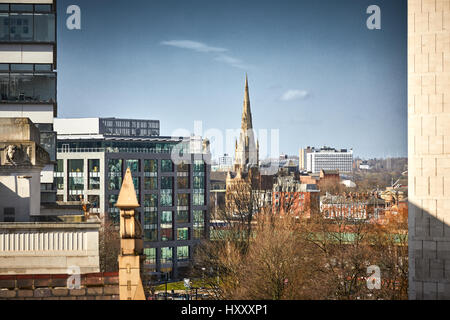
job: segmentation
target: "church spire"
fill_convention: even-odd
[[[253,129],[252,123],[252,119],[250,103],[249,92],[248,81],[248,77],[246,73],[245,86],[244,105],[243,107],[242,122],[241,126],[243,130]]]
[[[240,136],[236,146],[235,153],[235,170],[237,171],[242,170],[247,171],[248,168],[254,166],[258,164],[258,152],[255,141],[255,136],[253,131],[252,118],[249,94],[248,77],[246,73],[245,82],[245,90],[243,107],[241,129]]]

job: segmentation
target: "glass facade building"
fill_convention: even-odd
[[[210,154],[190,154],[180,163],[173,163],[170,150],[188,150],[189,143],[181,139],[159,137],[143,140],[128,139],[124,137],[97,139],[65,139],[58,139],[58,157],[62,159],[61,167],[67,166],[67,182],[68,187],[57,192],[66,200],[73,194],[83,193],[98,202],[104,213],[104,218],[119,225],[120,211],[115,207],[124,175],[128,167],[131,171],[140,207],[136,211],[143,229],[146,260],[144,266],[149,273],[155,272],[168,273],[171,279],[182,279],[187,269],[196,244],[208,237],[209,224],[208,211],[210,165],[208,165]],[[60,185],[63,174],[57,173],[55,179]],[[79,190],[83,184],[85,189]],[[84,159],[83,165],[79,160]]]
[[[22,117],[29,118],[40,129],[40,145],[49,153],[52,163],[43,169],[41,179],[41,203],[55,203],[57,186],[53,182],[53,178],[56,171],[56,133],[53,127],[53,119],[57,114],[57,76],[56,67],[57,55],[56,30],[57,18],[56,1],[45,0],[27,1],[10,1],[0,0],[0,117]]]

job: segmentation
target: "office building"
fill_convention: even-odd
[[[344,173],[352,172],[353,158],[353,150],[341,149],[337,149],[326,147],[318,149],[309,147],[300,151],[300,169],[302,169],[312,173],[318,173],[322,170],[339,170],[339,172]]]
[[[63,135],[66,133],[70,135],[82,135],[87,136],[99,135],[111,137],[152,137],[160,135],[160,120],[148,120],[105,118],[75,118],[71,119],[65,118],[64,119],[55,119],[55,131],[57,131],[59,135]]]
[[[218,166],[218,171],[225,172],[234,170],[233,169],[233,158],[227,154],[222,155],[224,156],[219,157]]]
[[[103,130],[102,126],[94,127],[100,122],[87,119],[55,119],[55,127],[58,133],[58,164],[55,176],[58,200],[63,202],[80,200],[80,196],[91,203],[93,211],[99,213],[102,219],[119,223],[119,209],[115,207],[122,181],[127,168],[131,170],[140,208],[136,209],[144,232],[144,253],[146,257],[144,264],[147,273],[168,272],[171,278],[182,278],[192,257],[194,246],[204,239],[209,237],[209,217],[208,208],[209,204],[210,158],[208,143],[200,138],[191,137],[187,138],[152,136],[145,136],[131,129],[122,136],[112,136]],[[80,128],[75,124],[81,121],[86,123],[85,128],[74,133],[70,132],[74,128]],[[111,121],[137,123],[145,123],[145,121],[116,119]],[[182,156],[182,162],[175,158],[172,152]],[[127,123],[123,126],[129,128]]]
[[[56,1],[52,0],[0,0],[0,118],[28,118],[40,129],[40,143],[50,156],[51,163],[44,167],[41,176],[41,202],[46,203],[54,202],[56,195],[56,191],[53,185],[53,172],[56,159],[56,134],[53,129],[53,120],[57,113],[57,77],[56,70],[57,55],[56,32]]]

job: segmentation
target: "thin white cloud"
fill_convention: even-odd
[[[243,62],[242,60],[226,55],[218,55],[214,60],[216,61],[225,63],[233,67],[239,68],[241,69],[245,69],[247,68]]]
[[[214,61],[220,62],[236,68],[244,69],[248,69],[248,65],[247,65],[241,60],[224,53],[230,51],[226,48],[216,47],[210,46],[204,43],[190,40],[171,40],[169,41],[163,41],[159,43],[162,45],[169,46],[184,49],[191,50],[202,53],[211,54],[215,54]]]
[[[303,90],[288,90],[282,95],[280,99],[283,101],[290,101],[304,99],[308,97],[309,95],[309,93],[307,91]]]
[[[203,43],[189,40],[171,40],[169,41],[162,41],[161,44],[164,45],[171,46],[179,48],[193,50],[198,52],[207,53],[217,53],[229,51],[225,48],[213,47]]]

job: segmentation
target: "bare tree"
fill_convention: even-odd
[[[99,238],[99,246],[100,264],[100,268],[101,272],[118,272],[118,259],[120,248],[120,236],[118,227],[112,222],[105,218],[100,229]]]
[[[312,208],[311,215],[300,215],[294,199],[289,193],[280,195],[284,198],[279,206],[260,205],[258,194],[247,189],[232,194],[235,199],[232,210],[225,208],[220,212],[228,227],[216,230],[214,240],[204,242],[195,253],[195,264],[206,269],[207,275],[204,279],[211,295],[218,299],[393,299],[405,299],[407,290],[407,242],[405,220],[385,226],[369,223],[368,219],[355,219],[346,215],[339,215],[331,219],[323,216],[318,208]],[[377,265],[381,269],[382,289],[371,291],[367,285],[368,266]],[[194,269],[193,275],[199,276],[200,268]],[[247,214],[251,212],[251,220]]]

